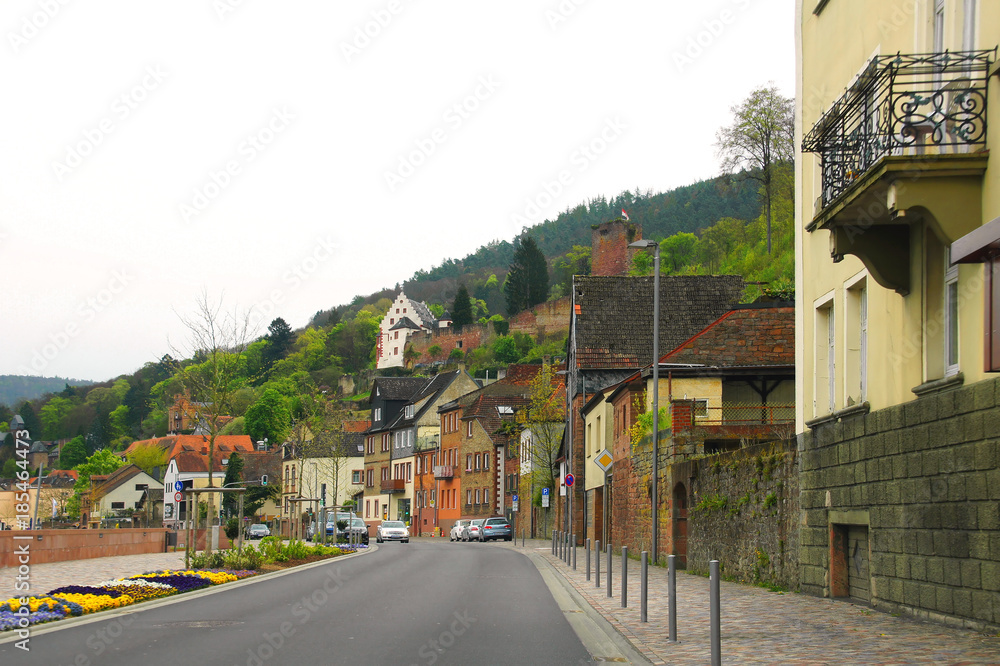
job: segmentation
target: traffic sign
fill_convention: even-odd
[[[564,476],[564,482],[567,487],[572,487],[575,482],[575,478],[573,474],[569,473]]]
[[[606,473],[611,467],[614,461],[613,457],[607,449],[603,449],[594,457],[594,463]]]
[[[179,491],[177,492],[183,491],[184,486],[182,481],[178,480],[179,481],[176,481],[174,485],[175,491]]]
[[[519,508],[519,503],[516,499],[512,501],[512,511],[518,512]]]
[[[520,497],[516,494],[513,494],[512,496],[512,500],[513,502],[517,502],[519,498]]]
[[[542,495],[545,496],[550,494],[550,490],[548,487],[544,487],[541,491]]]
[[[174,498],[175,502],[179,502],[183,501],[183,493],[181,492],[177,492],[174,494]]]

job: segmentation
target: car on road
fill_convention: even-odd
[[[507,541],[511,541],[513,537],[512,527],[507,519],[503,517],[492,517],[485,520],[482,526],[480,537],[481,541],[497,540],[502,539]]]
[[[376,538],[376,543],[382,543],[385,541],[400,541],[407,544],[409,540],[409,530],[403,521],[384,521],[377,527]]]
[[[252,524],[247,530],[247,539],[261,539],[270,535],[270,531],[266,524]]]
[[[481,534],[481,526],[485,519],[472,519],[469,525],[466,526],[463,531],[463,541],[479,541]]]
[[[468,526],[471,521],[467,519],[459,519],[452,527],[450,531],[450,541],[457,541],[462,540],[464,528]]]
[[[327,516],[326,530],[327,540],[333,542],[341,540],[350,541],[353,534],[355,543],[369,544],[368,525],[354,513],[339,512]],[[318,542],[319,522],[308,529],[307,538]],[[337,525],[343,522],[343,528]]]

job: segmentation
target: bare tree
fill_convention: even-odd
[[[172,355],[178,358],[192,358],[190,362],[172,361],[174,371],[182,386],[198,404],[198,423],[208,441],[208,487],[214,487],[213,471],[217,436],[229,419],[235,394],[248,383],[245,352],[253,337],[249,312],[223,312],[222,299],[215,303],[203,289],[197,300],[194,313],[190,315],[179,315],[189,334],[187,349],[180,349],[171,345]],[[214,519],[214,500],[209,502],[209,525]]]
[[[794,112],[794,101],[781,95],[773,81],[769,86],[756,89],[741,103],[730,108],[735,117],[733,124],[718,131],[716,144],[723,174],[743,173],[743,177],[760,182],[764,189],[768,254],[772,252],[772,221],[771,208],[775,167],[781,163],[791,162],[793,158]]]

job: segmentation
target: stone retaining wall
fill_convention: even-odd
[[[93,529],[38,530],[28,531],[0,531],[0,567],[23,565],[19,548],[28,545],[28,565],[111,556],[166,552],[166,528],[126,528],[101,530]]]

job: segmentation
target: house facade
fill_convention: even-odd
[[[150,488],[155,490],[160,488],[160,480],[146,473],[135,465],[129,464],[109,474],[91,478],[92,488],[81,501],[81,505],[86,503],[88,510],[88,528],[123,526],[131,527],[140,525],[144,513],[148,523],[163,516],[157,515],[156,504],[145,503]],[[138,518],[137,523],[132,522]]]
[[[801,460],[801,588],[806,593],[858,600],[882,609],[993,631],[1000,625],[997,486],[1000,470],[995,434],[998,414],[995,373],[1000,369],[996,248],[1000,246],[1000,171],[994,163],[1000,110],[997,47],[1000,42],[1000,4],[978,0],[930,0],[902,5],[889,2],[798,2],[796,144],[802,151],[796,158],[797,351],[796,422]]]
[[[411,335],[416,332],[434,330],[438,325],[434,317],[425,303],[411,300],[401,290],[381,322],[376,347],[376,368],[381,369],[404,366],[404,350]]]

